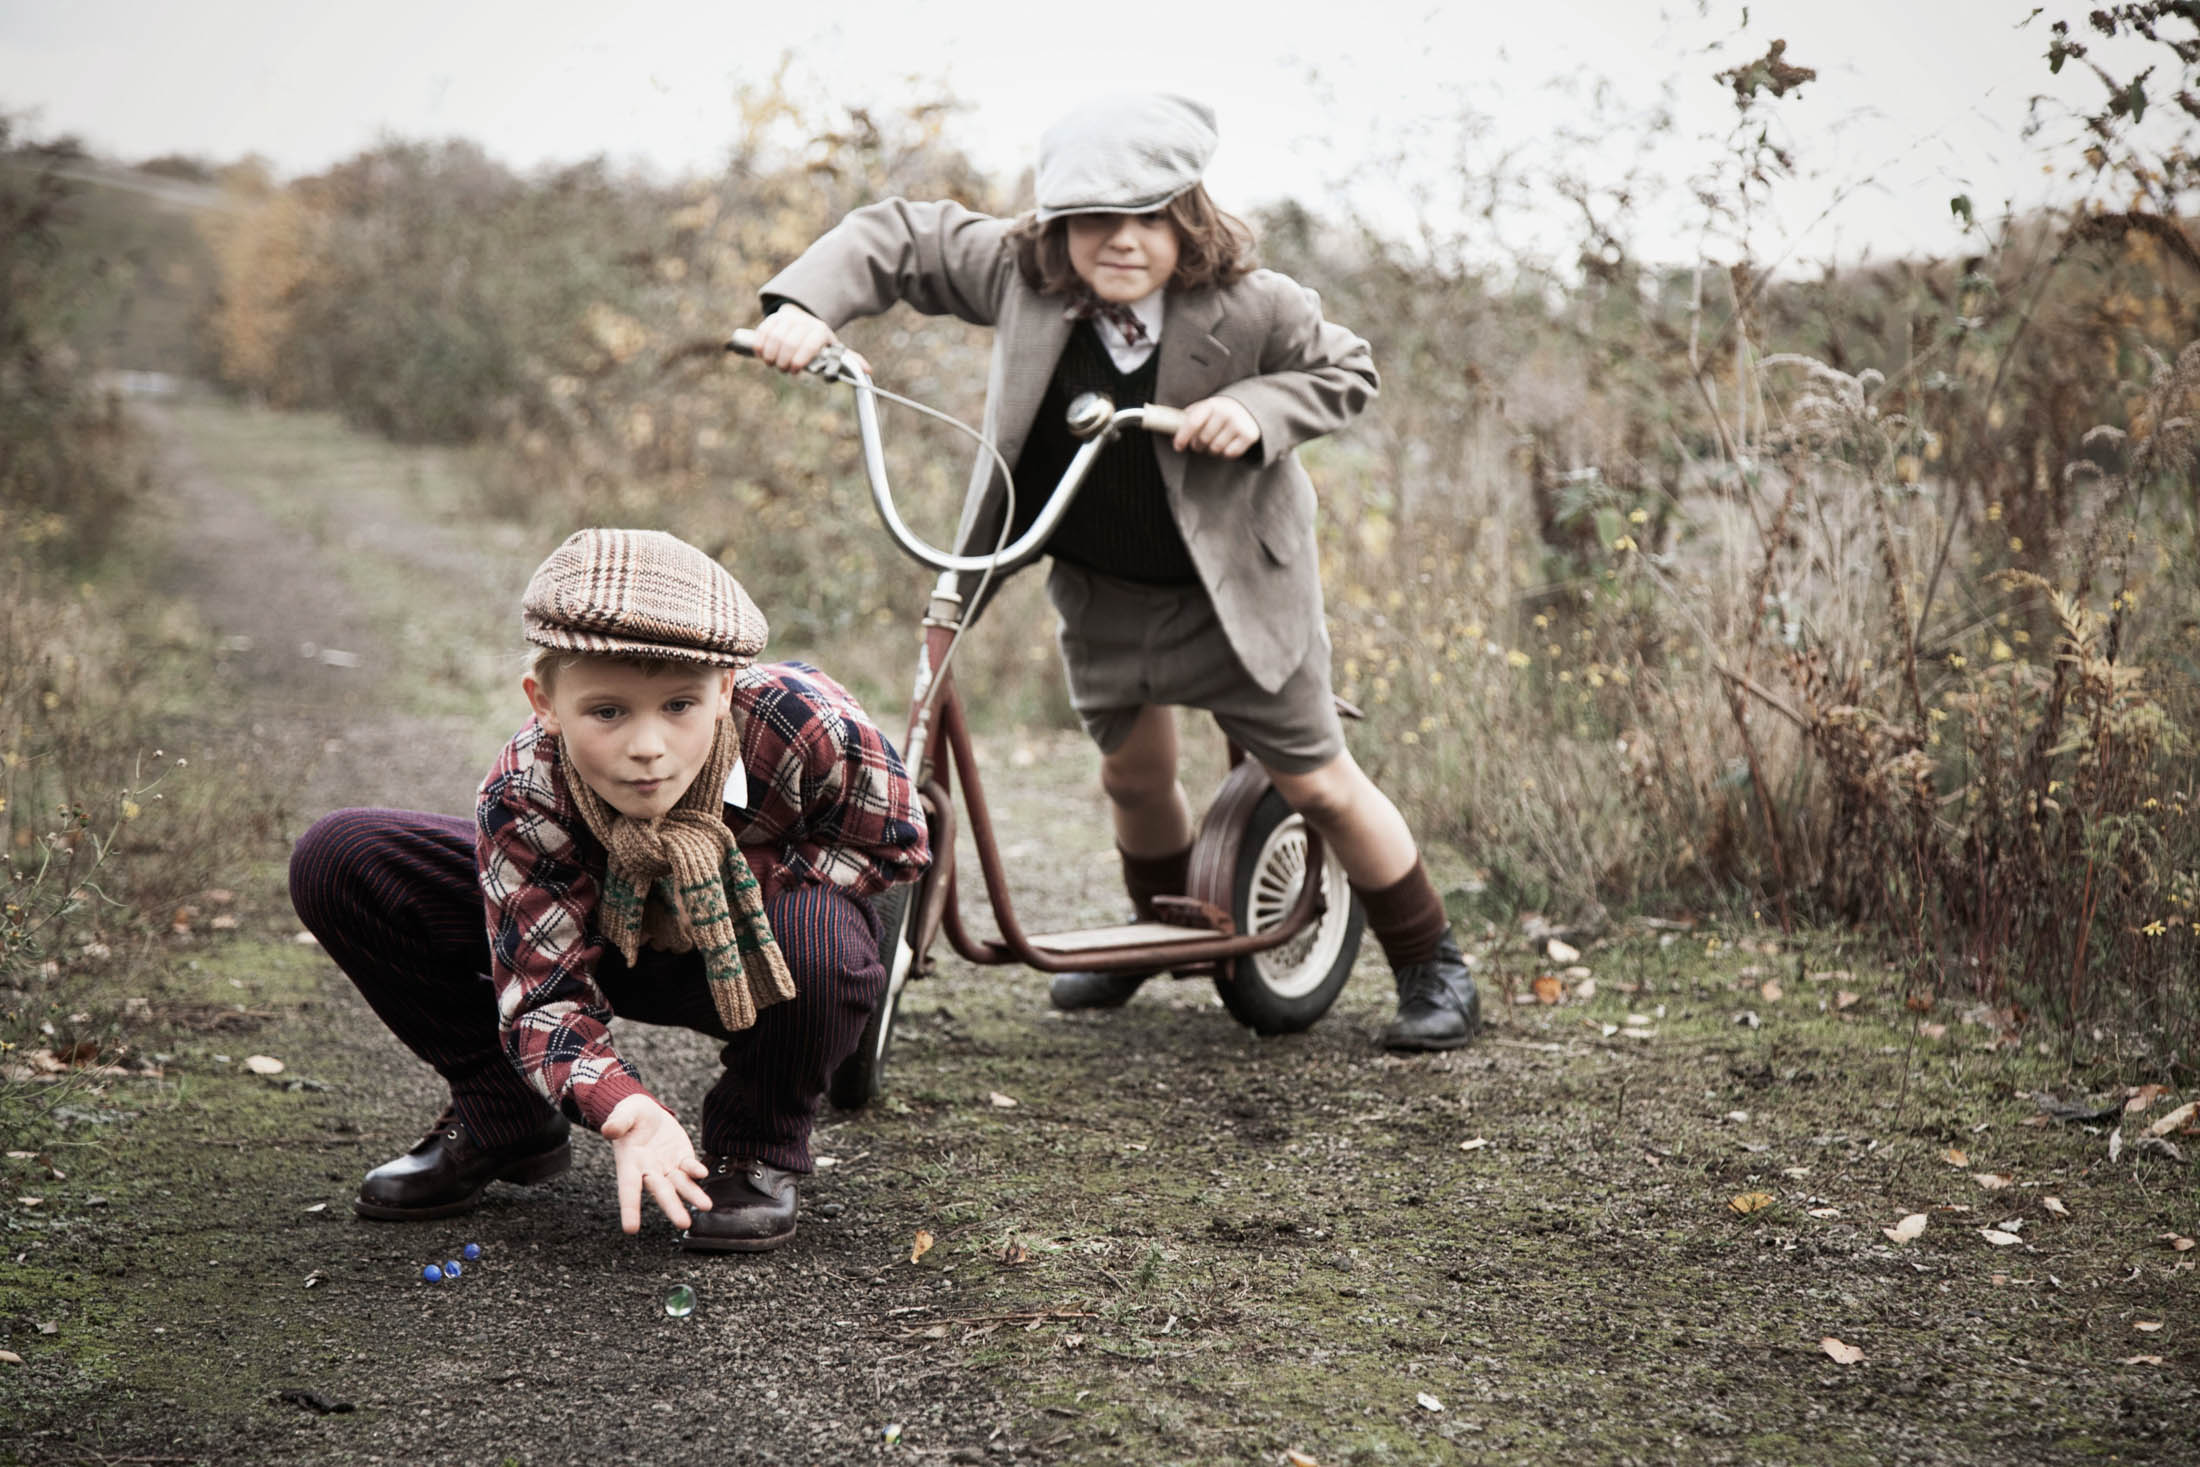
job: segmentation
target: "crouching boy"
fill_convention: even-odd
[[[362,1218],[440,1219],[474,1208],[490,1181],[539,1182],[570,1166],[569,1121],[579,1121],[612,1143],[622,1230],[638,1233],[645,1192],[696,1251],[759,1251],[783,1245],[795,1233],[796,1178],[811,1171],[808,1134],[831,1073],[857,1044],[886,984],[869,897],[920,874],[930,858],[922,815],[899,756],[842,687],[803,663],[754,664],[767,633],[763,615],[726,570],[698,549],[661,532],[594,528],[574,534],[536,570],[523,599],[522,626],[537,652],[523,686],[534,716],[508,743],[479,791],[474,819],[377,809],[339,811],[317,822],[297,844],[289,873],[297,913],[393,1032],[449,1083],[450,1103],[418,1146],[367,1173],[354,1207]],[[683,1124],[612,1044],[612,1017],[692,1028],[722,1040],[723,1073],[702,1100],[699,1156]]]

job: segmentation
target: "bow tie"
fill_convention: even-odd
[[[1064,311],[1065,318],[1074,321],[1104,319],[1115,326],[1128,346],[1136,347],[1152,339],[1144,323],[1130,305],[1104,300],[1088,291],[1084,293]]]

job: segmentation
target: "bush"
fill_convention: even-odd
[[[1588,913],[1658,904],[1867,921],[1907,946],[1924,981],[2080,1021],[2112,994],[2188,1008],[2194,853],[2177,820],[2196,698],[2187,626],[2193,559],[2188,370],[2165,365],[2200,334],[2193,246],[2176,218],[2153,211],[2007,220],[1964,259],[1775,275],[1749,253],[1746,206],[1787,167],[1765,113],[1810,76],[1774,51],[1713,79],[1737,98],[1732,153],[1701,191],[1722,257],[1672,269],[1630,256],[1631,189],[1559,181],[1588,221],[1578,262],[1498,269],[1432,228],[1410,242],[1294,205],[1261,216],[1265,253],[1374,344],[1386,389],[1364,421],[1305,452],[1326,507],[1322,551],[1340,691],[1373,714],[1355,747],[1416,825],[1467,850],[1503,902]],[[665,188],[591,166],[517,179],[462,148],[394,145],[262,199],[232,277],[233,378],[281,400],[330,405],[400,435],[469,437],[493,454],[497,506],[552,536],[587,521],[658,524],[719,553],[773,614],[778,649],[816,649],[871,688],[901,691],[922,575],[901,567],[870,516],[842,395],[717,360],[725,329],[754,319],[757,286],[851,207],[895,192],[1009,211],[1017,197],[972,170],[938,105],[824,121],[761,93],[724,174]],[[1067,719],[1034,577],[1024,577],[960,663],[973,703],[998,715]],[[974,422],[987,369],[984,333],[897,314],[850,331],[885,383]],[[967,443],[927,421],[890,416],[890,447],[913,524],[945,537],[971,462]],[[1429,217],[1474,217],[1471,197]]]

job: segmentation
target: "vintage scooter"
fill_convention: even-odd
[[[1327,1012],[1347,981],[1365,921],[1339,863],[1273,787],[1262,767],[1231,743],[1228,771],[1197,825],[1187,894],[1154,902],[1160,920],[1052,933],[1026,933],[1017,920],[951,661],[984,586],[1037,559],[1105,445],[1126,429],[1174,434],[1183,421],[1180,410],[1158,405],[1121,408],[1091,393],[1069,405],[1069,427],[1083,443],[1031,527],[1012,543],[980,555],[945,552],[920,539],[903,522],[888,483],[876,406],[880,397],[909,401],[875,386],[859,358],[833,346],[805,370],[851,389],[866,475],[881,522],[902,551],[939,573],[922,619],[917,672],[901,754],[924,805],[934,860],[923,879],[887,890],[877,901],[889,986],[859,1045],[830,1081],[829,1096],[840,1108],[861,1108],[879,1095],[900,999],[908,982],[928,971],[933,946],[943,931],[954,951],[974,965],[1018,964],[1044,972],[1165,970],[1211,974],[1222,1003],[1240,1022],[1262,1035],[1302,1031]],[[966,926],[958,901],[956,787],[999,934],[979,937]],[[753,356],[753,332],[734,331],[725,350]]]

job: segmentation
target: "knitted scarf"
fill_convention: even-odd
[[[739,849],[723,815],[722,792],[739,750],[734,719],[720,718],[709,759],[672,810],[654,820],[638,821],[618,812],[576,775],[567,781],[584,821],[608,853],[608,870],[599,911],[600,930],[631,967],[642,943],[675,953],[701,948],[713,1003],[727,1027],[736,1033],[753,1025],[759,1009],[797,993],[763,907],[759,883]],[[561,740],[567,770],[575,767]]]

